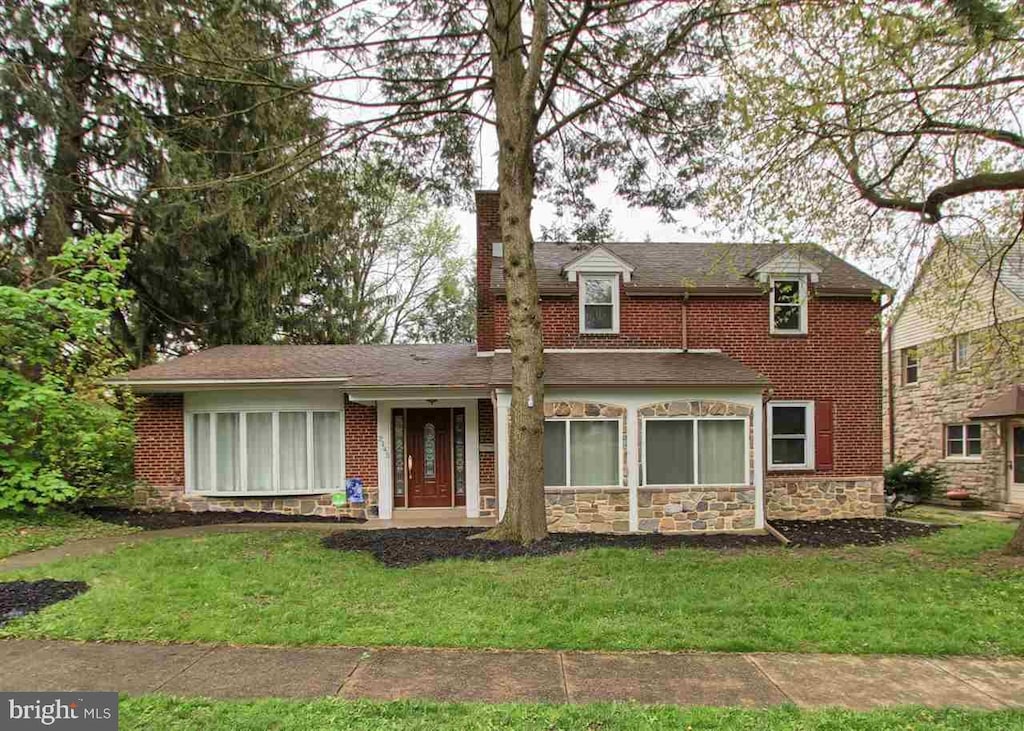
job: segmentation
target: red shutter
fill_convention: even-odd
[[[833,469],[833,403],[831,399],[820,399],[815,401],[815,413],[814,417],[815,427],[815,466],[817,470],[827,471]]]

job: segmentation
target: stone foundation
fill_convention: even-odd
[[[744,530],[754,529],[755,515],[755,487],[708,487],[696,486],[689,487],[641,488],[638,497],[639,532],[677,533],[686,532]]]
[[[365,503],[359,505],[347,504],[340,508],[332,504],[332,494],[274,497],[224,498],[185,494],[182,488],[172,491],[156,488],[137,488],[133,505],[142,509],[184,511],[190,512],[217,511],[238,512],[245,511],[268,512],[295,515],[339,516],[365,519],[377,516],[377,488],[364,486]]]
[[[627,488],[613,488],[582,490],[546,488],[546,505],[548,529],[553,532],[575,532],[624,533],[629,532],[629,496]]]
[[[843,518],[875,518],[884,517],[885,509],[882,477],[851,477],[843,478],[779,476],[768,478],[766,485],[767,518],[817,520]]]
[[[671,533],[754,529],[754,487],[670,487],[666,488],[640,488],[638,499],[639,533]],[[549,531],[557,532],[629,533],[629,493],[627,488],[616,488],[580,490],[548,488],[546,492],[546,506]]]

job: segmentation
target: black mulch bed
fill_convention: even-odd
[[[854,518],[819,521],[791,520],[771,520],[771,525],[797,546],[824,548],[851,545],[878,545],[916,537],[928,536],[942,530],[944,526],[915,523],[889,519]]]
[[[288,522],[355,523],[362,523],[366,520],[350,517],[336,517],[309,515],[289,515],[276,513],[253,511],[207,511],[203,512],[167,511],[149,511],[108,507],[93,507],[82,510],[85,515],[101,521],[141,528],[145,530],[156,530],[183,527],[222,524]]]
[[[779,546],[777,539],[769,535],[724,534],[692,535],[617,535],[586,533],[554,533],[544,540],[526,546],[516,543],[482,540],[469,540],[470,536],[481,532],[480,528],[418,528],[363,531],[341,531],[325,537],[322,541],[326,547],[339,550],[369,552],[387,567],[405,567],[437,560],[453,558],[487,561],[507,559],[520,556],[544,556],[564,553],[587,548],[607,547],[663,549],[685,547],[720,549],[737,549],[764,546]]]
[[[0,626],[11,620],[42,609],[52,604],[72,598],[86,591],[89,586],[83,581],[62,581],[51,579],[43,579],[36,581],[13,581],[0,583]]]

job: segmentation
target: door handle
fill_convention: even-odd
[[[411,474],[413,467],[413,457],[411,453],[407,455],[407,474]]]

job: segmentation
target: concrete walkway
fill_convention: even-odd
[[[666,704],[756,707],[793,703],[803,707],[839,706],[859,710],[895,705],[958,706],[987,709],[1024,708],[1024,660],[1006,659],[772,654],[523,652],[390,648],[374,649],[331,647],[299,648],[68,642],[40,640],[4,640],[0,642],[0,690],[115,690],[126,694],[159,693],[220,698],[310,698],[330,696],[387,700],[414,698],[444,701],[581,703],[619,701]]]

